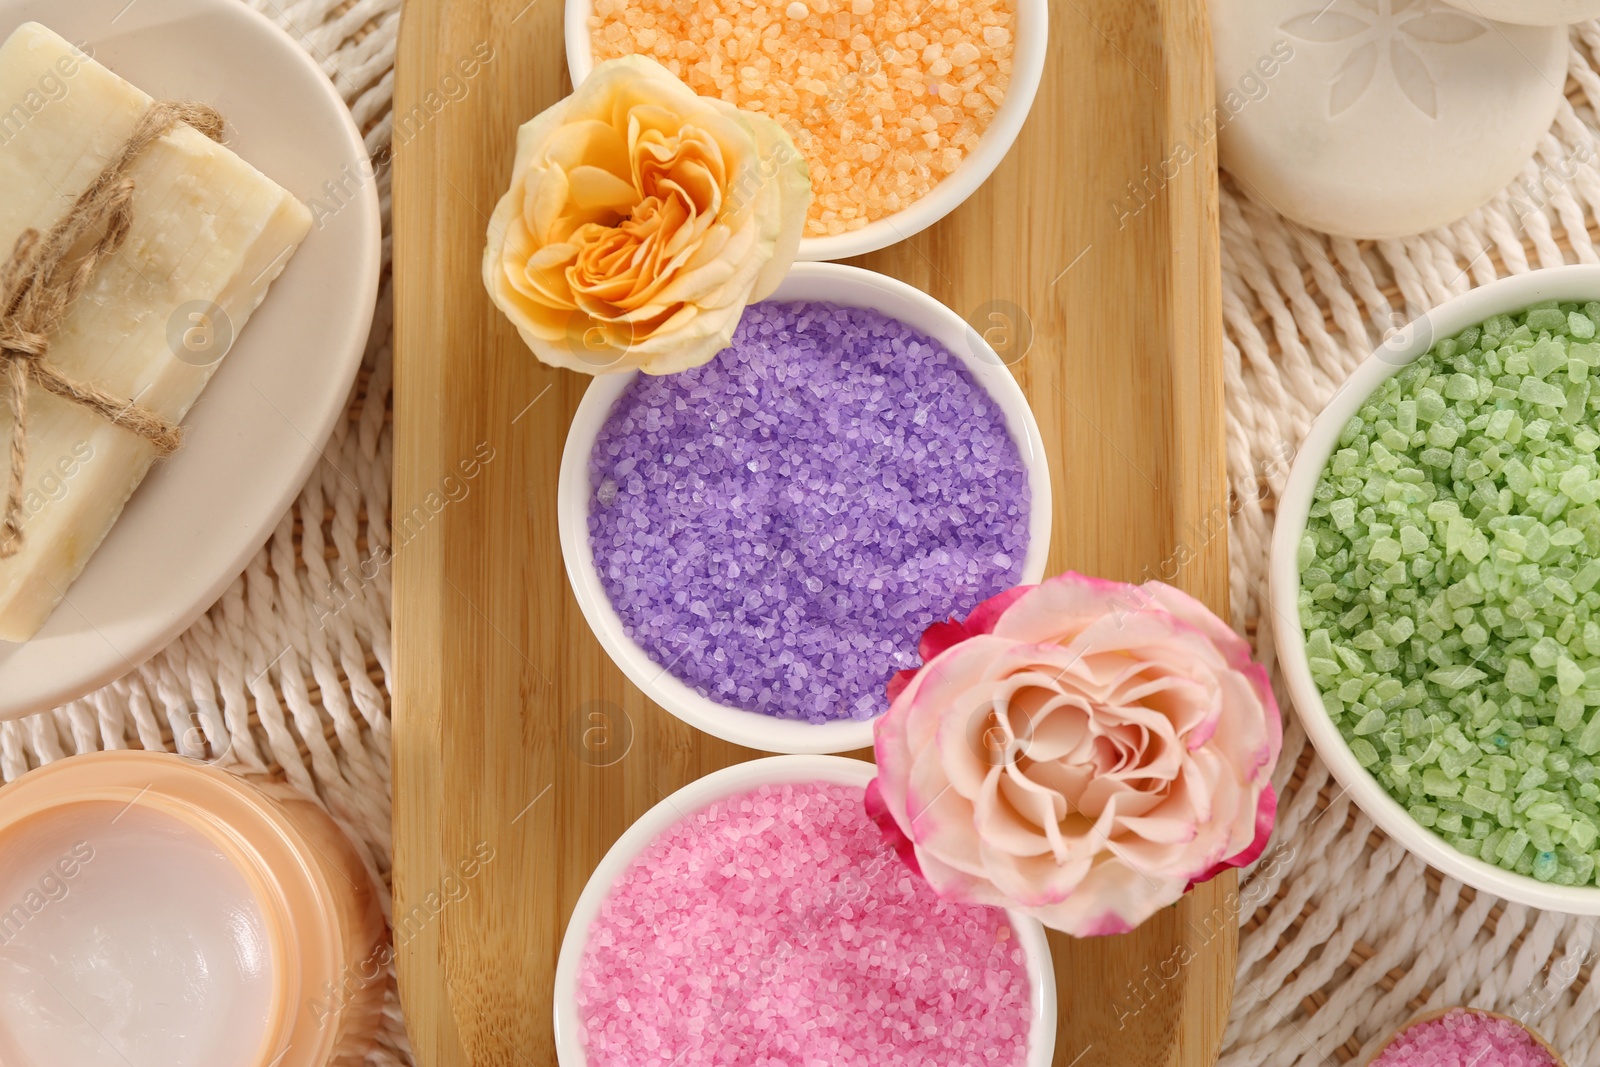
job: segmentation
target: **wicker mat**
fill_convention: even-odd
[[[357,842],[378,882],[387,886],[390,856],[389,758],[390,596],[387,572],[370,581],[347,581],[389,540],[391,313],[386,225],[384,280],[372,338],[347,412],[309,483],[270,541],[214,608],[177,642],[135,672],[88,698],[25,720],[0,724],[0,777],[9,782],[34,767],[76,752],[137,747],[186,751],[240,770],[277,775],[322,803]],[[1282,801],[1274,845],[1244,879],[1239,978],[1221,1064],[1290,1067],[1359,1062],[1388,1031],[1421,1009],[1465,1003],[1519,1014],[1539,1028],[1574,1066],[1600,1064],[1600,984],[1590,983],[1595,921],[1509,905],[1440,876],[1384,836],[1342,794],[1290,715],[1277,783]],[[1359,243],[1306,232],[1223,180],[1222,211],[1234,625],[1254,638],[1264,663],[1275,665],[1266,613],[1265,565],[1275,502],[1295,449],[1321,405],[1383,335],[1433,305],[1503,274],[1571,262],[1600,263],[1600,150],[1600,27],[1597,22],[1573,30],[1567,100],[1536,159],[1494,203],[1451,227],[1406,240]],[[400,0],[246,0],[292,32],[342,90],[374,154],[388,143]],[[411,1064],[391,975],[385,1034],[371,1064]],[[386,221],[390,202],[386,171],[379,180]]]

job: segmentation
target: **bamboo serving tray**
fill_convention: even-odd
[[[552,979],[565,922],[592,869],[625,827],[669,792],[712,770],[755,754],[698,733],[648,702],[610,662],[589,632],[567,585],[556,532],[556,480],[567,426],[588,380],[540,365],[485,296],[479,269],[489,214],[508,182],[517,126],[568,93],[560,0],[407,0],[401,28],[396,78],[394,176],[395,264],[395,934],[403,1004],[413,1045],[423,1066],[553,1065]],[[970,201],[928,232],[856,262],[915,284],[964,316],[999,349],[1030,396],[1047,448],[1057,504],[1050,566],[1136,582],[1160,575],[1227,615],[1227,572],[1222,343],[1210,52],[1202,0],[1055,0],[1046,73],[1029,121],[1005,162]],[[1150,1067],[1214,1063],[1232,995],[1237,937],[1232,874],[1201,887],[1130,935],[1077,942],[1052,936],[1060,995],[1057,1067]]]

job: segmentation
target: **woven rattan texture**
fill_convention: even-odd
[[[390,544],[391,399],[389,239],[385,224],[384,286],[359,382],[321,464],[267,545],[214,608],[172,646],[113,686],[51,712],[0,725],[0,778],[9,781],[43,763],[77,752],[123,748],[182,750],[238,770],[274,774],[319,800],[354,838],[380,884],[388,884],[390,835],[389,704],[390,576],[371,565],[375,551]],[[1302,1067],[1360,1061],[1389,1030],[1420,1009],[1462,1003],[1521,1014],[1543,1031],[1574,1065],[1600,1065],[1600,985],[1590,984],[1596,922],[1508,905],[1443,878],[1379,833],[1339,790],[1290,715],[1277,782],[1282,802],[1273,846],[1244,880],[1239,980],[1221,1064]],[[1406,240],[1358,242],[1309,233],[1223,180],[1222,213],[1234,624],[1254,638],[1263,661],[1274,666],[1265,584],[1274,501],[1299,442],[1319,408],[1376,342],[1422,310],[1499,275],[1565,263],[1600,263],[1600,121],[1600,23],[1574,29],[1566,105],[1523,176],[1490,205],[1451,227]],[[399,0],[247,0],[289,31],[320,63],[343,93],[374,154],[389,144]],[[411,1064],[391,975],[385,1034],[370,1063]],[[390,203],[387,170],[377,178],[386,224]]]

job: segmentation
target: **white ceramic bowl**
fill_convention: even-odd
[[[564,561],[579,606],[601,644],[635,686],[674,715],[709,734],[760,751],[792,753],[837,753],[871,746],[874,720],[812,724],[730,707],[706,698],[663,668],[628,636],[594,565],[588,526],[591,492],[589,461],[596,439],[617,400],[638,372],[597,376],[585,394],[574,417],[565,446],[558,484],[558,520]],[[1029,473],[1031,496],[1029,548],[1022,567],[1021,582],[1030,584],[1043,578],[1050,537],[1052,511],[1049,469],[1034,415],[1010,371],[977,332],[944,305],[903,282],[859,268],[832,263],[796,264],[771,299],[777,301],[813,300],[876,309],[923,332],[961,360],[1000,408]]]
[[[865,787],[876,775],[875,765],[848,757],[791,755],[760,759],[730,766],[688,784],[650,809],[621,835],[595,869],[577,902],[564,934],[554,980],[554,1026],[559,1067],[586,1067],[587,1059],[582,1040],[582,1027],[575,998],[580,965],[590,930],[614,884],[638,855],[663,831],[717,800],[771,784],[824,782]],[[1026,955],[1026,970],[1029,978],[1032,1025],[1025,1067],[1050,1067],[1054,1050],[1057,1018],[1056,988],[1051,955],[1044,929],[1035,919],[1007,910],[1008,918]]]
[[[1473,887],[1531,907],[1580,914],[1600,914],[1600,887],[1570,887],[1544,883],[1463,854],[1412,818],[1358,762],[1326,710],[1308,664],[1297,604],[1300,587],[1297,554],[1315,487],[1333,451],[1341,429],[1381,383],[1430,349],[1436,340],[1447,338],[1496,314],[1516,311],[1543,300],[1579,301],[1600,300],[1600,265],[1552,268],[1500,279],[1444,303],[1397,332],[1355,371],[1318,416],[1298,454],[1278,509],[1270,560],[1270,601],[1278,656],[1296,712],[1322,759],[1361,809],[1387,833],[1437,869]]]
[[[1046,56],[1049,15],[1047,0],[1016,0],[1016,21],[1011,79],[1004,100],[976,145],[960,165],[912,206],[838,236],[802,238],[798,258],[803,261],[838,260],[865,254],[904,240],[939,221],[969,198],[998,166],[1017,137],[1027,117],[1041,80]],[[572,85],[579,85],[595,65],[589,31],[594,0],[565,0],[566,53]]]

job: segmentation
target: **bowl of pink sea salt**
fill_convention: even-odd
[[[873,721],[888,709],[886,686],[896,672],[920,664],[918,642],[929,624],[966,613],[993,595],[1042,578],[1050,539],[1051,487],[1042,441],[1029,404],[1007,366],[958,315],[909,285],[856,267],[797,264],[770,300],[746,308],[731,345],[702,367],[664,377],[631,373],[599,376],[588,388],[571,424],[557,487],[562,553],[577,602],[598,640],[630,680],[664,709],[707,733],[759,751],[793,753],[841,753],[871,746]]]
[[[1042,926],[1008,910],[944,902],[899,858],[864,810],[863,791],[876,772],[872,764],[844,757],[783,755],[735,765],[690,783],[652,808],[621,836],[590,877],[569,921],[556,969],[554,1008],[558,1063],[563,1067],[704,1067],[729,1064],[871,1064],[875,1067],[1048,1067],[1055,1049],[1056,1007],[1053,970]]]
[[[1512,1018],[1479,1009],[1451,1008],[1425,1014],[1412,1020],[1391,1036],[1368,1062],[1365,1067],[1565,1067],[1564,1062],[1542,1037]]]
[[[656,59],[697,93],[771,116],[787,129],[811,168],[814,197],[798,255],[801,260],[835,260],[863,254],[907,238],[938,221],[975,192],[1004,158],[1028,115],[1045,63],[1048,23],[1047,0],[974,0],[935,4],[919,0],[665,0],[566,0],[565,31],[572,84],[579,85],[599,60],[640,53]]]

